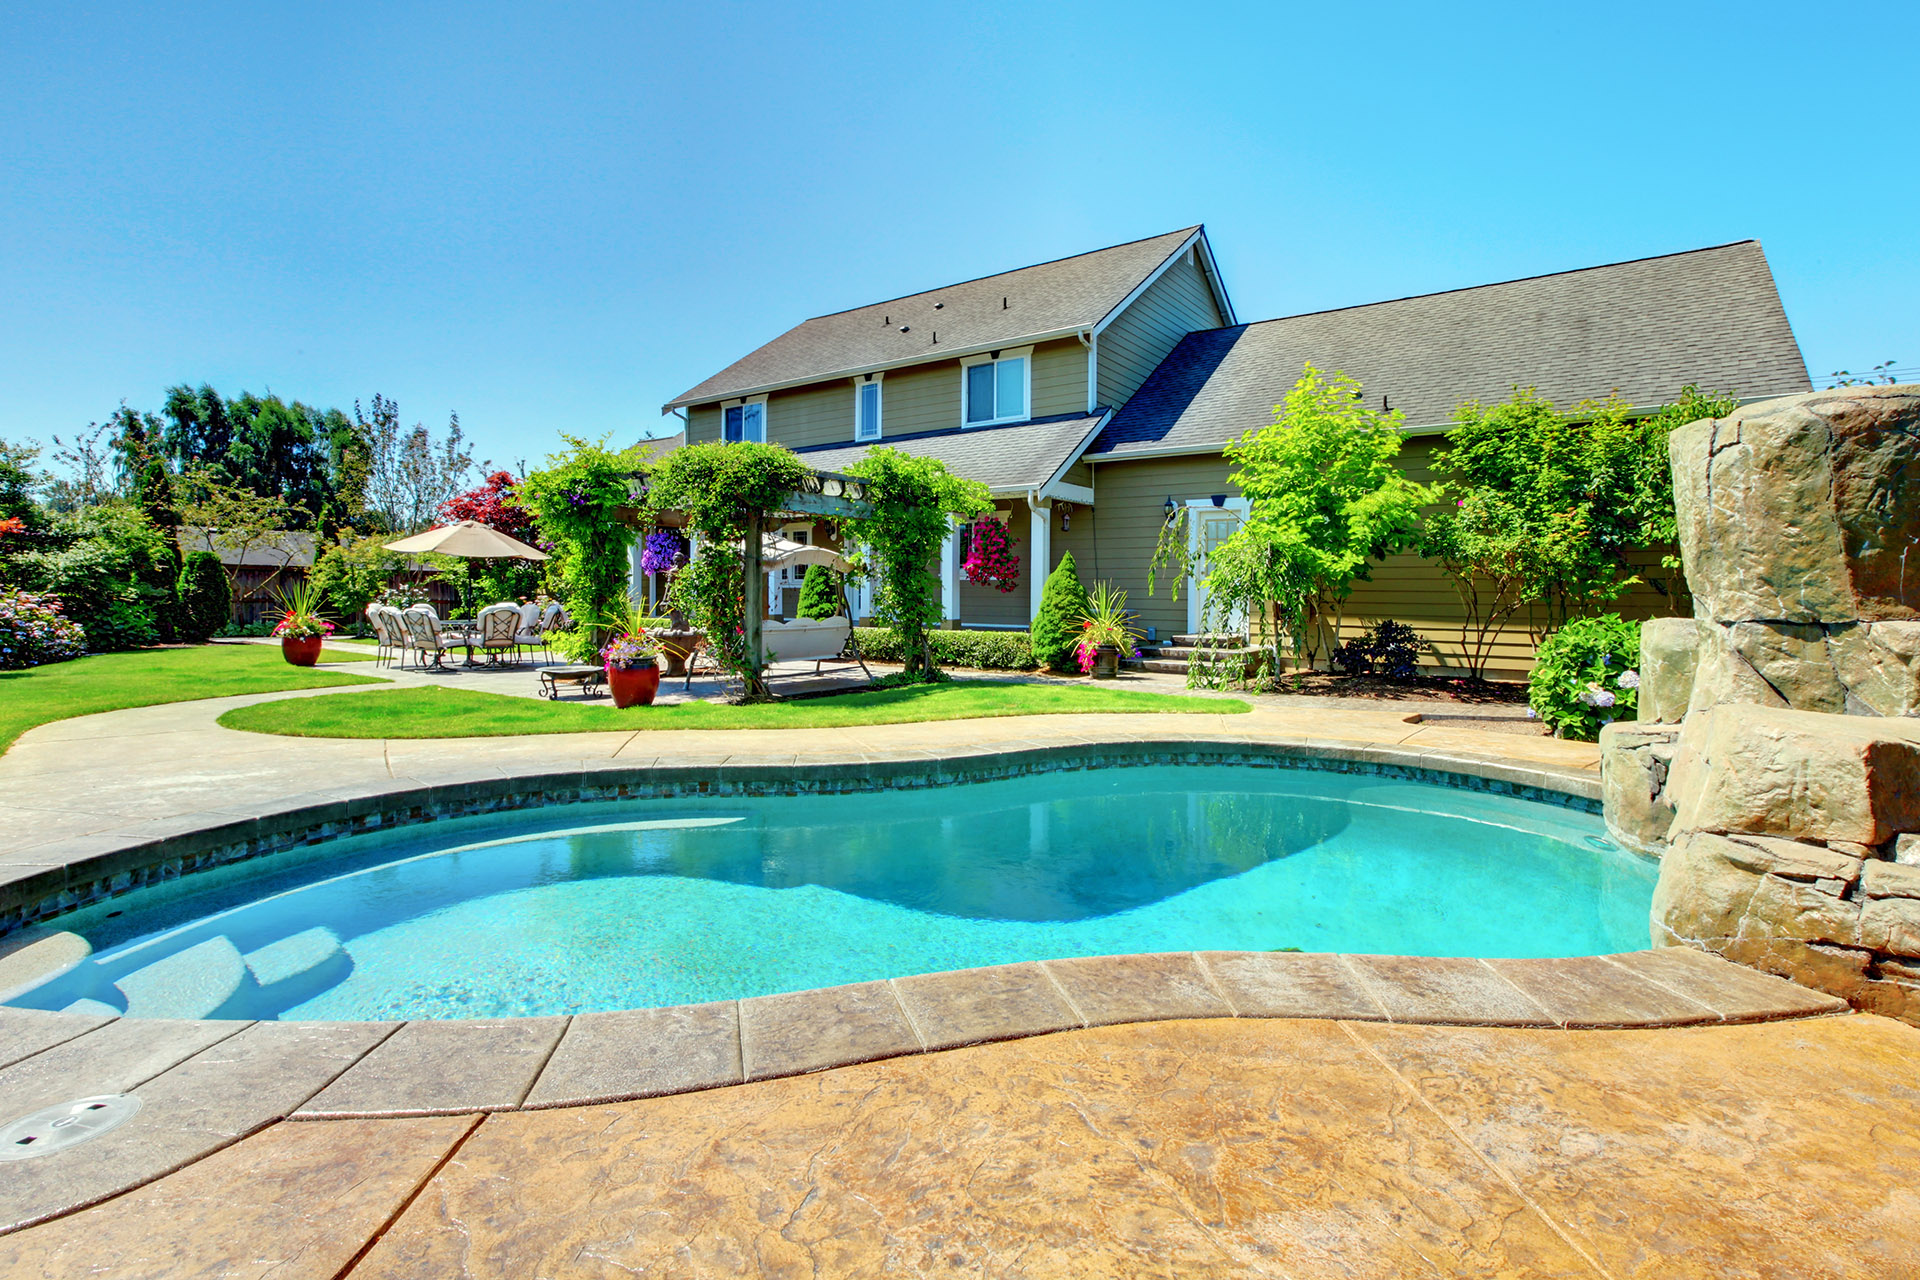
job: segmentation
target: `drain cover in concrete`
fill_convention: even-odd
[[[80,1144],[114,1129],[137,1114],[141,1107],[140,1099],[132,1095],[103,1095],[61,1104],[38,1111],[0,1128],[0,1162],[17,1161],[50,1154]]]

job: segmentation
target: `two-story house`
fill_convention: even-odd
[[[1243,510],[1221,448],[1230,439],[1266,423],[1307,362],[1361,379],[1368,396],[1406,413],[1406,466],[1418,474],[1463,399],[1498,400],[1527,385],[1563,405],[1616,392],[1640,407],[1667,403],[1688,383],[1755,397],[1807,390],[1810,384],[1759,244],[1752,241],[1455,291],[1247,324],[1237,319],[1203,228],[1197,227],[807,320],[677,397],[664,410],[684,417],[686,441],[761,440],[787,445],[818,470],[842,470],[875,444],[942,459],[952,470],[987,484],[1021,563],[1021,588],[1010,593],[963,580],[964,531],[956,531],[943,560],[943,600],[952,625],[1023,628],[1037,608],[1044,575],[1071,549],[1084,580],[1113,580],[1158,637],[1195,629],[1200,609],[1194,583],[1148,591],[1148,565],[1170,512],[1190,506],[1192,538],[1211,542],[1231,531]],[[1434,639],[1440,664],[1457,645],[1460,606],[1436,567],[1406,555],[1378,568],[1351,601],[1355,624],[1390,615]],[[1496,668],[1523,669],[1532,649],[1516,636],[1496,656]]]

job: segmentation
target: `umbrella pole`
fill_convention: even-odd
[[[466,570],[466,598],[465,617],[472,618],[476,616],[473,611],[474,565],[474,559],[470,557],[465,560]]]

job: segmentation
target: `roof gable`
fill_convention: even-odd
[[[806,320],[668,403],[669,409],[845,375],[1002,347],[1095,326],[1203,229],[1195,227]]]
[[[1446,424],[1464,399],[1505,400],[1514,385],[1535,386],[1543,396],[1563,406],[1616,392],[1636,406],[1667,403],[1688,383],[1745,395],[1782,394],[1811,388],[1759,242],[1750,240],[1706,249],[1190,334],[1156,369],[1094,443],[1089,453],[1113,456],[1208,449],[1272,421],[1272,411],[1310,361],[1324,371],[1340,370],[1360,380],[1371,403],[1382,397],[1414,427]]]

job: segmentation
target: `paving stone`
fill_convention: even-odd
[[[746,999],[739,1004],[743,1067],[747,1080],[759,1080],[918,1052],[924,1048],[888,982],[868,982],[821,989]]]
[[[4,1068],[107,1024],[111,1017],[78,1015],[0,1006],[0,1068]]]
[[[655,1009],[574,1015],[566,1032],[527,1097],[526,1107],[578,1105],[693,1091],[743,1081],[737,1002],[728,1001]]]
[[[250,1277],[259,1280],[325,1280],[339,1274],[400,1208],[449,1150],[479,1122],[476,1116],[278,1124],[123,1197],[0,1239],[0,1274],[54,1278],[116,1276],[155,1280],[177,1277]]]
[[[287,1115],[394,1030],[394,1024],[257,1022],[132,1090],[143,1104],[139,1113],[119,1127],[84,1144],[50,1156],[11,1164],[0,1184],[0,1230],[40,1221],[137,1186],[200,1158]]]
[[[1046,961],[1045,966],[1088,1026],[1182,1018],[1231,1017],[1235,1011],[1208,980],[1192,953],[1077,958]]]
[[[0,1070],[0,1120],[9,1120],[58,1103],[94,1095],[129,1092],[212,1045],[246,1029],[251,1023],[238,1021],[220,1022],[117,1019]]]
[[[1358,980],[1344,959],[1338,955],[1309,953],[1203,952],[1200,959],[1240,1016],[1385,1020],[1386,1012]]]
[[[930,1050],[1041,1034],[1083,1025],[1044,968],[1037,964],[1014,964],[894,979],[893,988]]]
[[[1704,1004],[1656,984],[1599,956],[1541,959],[1489,959],[1486,964],[1540,1006],[1557,1022],[1569,1028],[1587,1028],[1680,1025],[1719,1021],[1719,1015]]]
[[[1668,947],[1610,957],[1614,962],[1712,1008],[1724,1021],[1743,1022],[1798,1017],[1844,1011],[1848,1006],[1844,1000],[1780,978],[1773,977],[1692,948]]]
[[[470,1275],[1032,1276],[1593,1276],[1575,1251],[1337,1025],[1323,1021],[1227,1020],[1101,1028],[918,1055],[739,1088],[591,1108],[491,1115],[355,1268],[355,1280]]]
[[[1556,1026],[1554,1018],[1480,960],[1466,958],[1357,955],[1345,957],[1394,1022],[1500,1026]]]
[[[454,1114],[519,1106],[567,1027],[566,1017],[488,1020],[415,1021],[405,1024],[295,1113],[301,1119],[359,1116]]]

